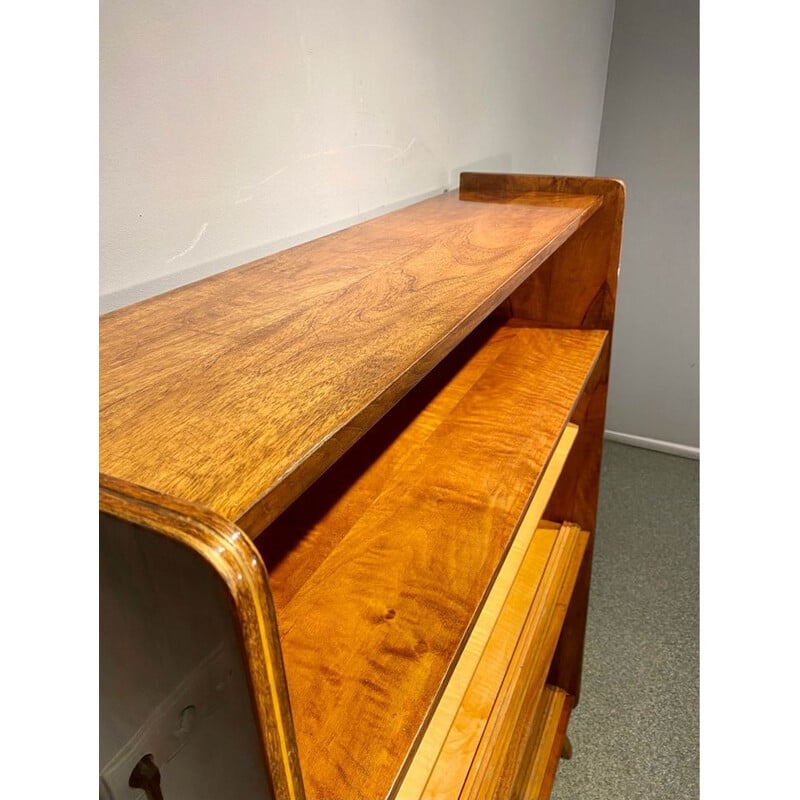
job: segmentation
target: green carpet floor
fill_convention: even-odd
[[[559,764],[552,800],[695,800],[699,795],[699,658],[698,649],[699,462],[608,442],[605,443],[581,700],[571,718],[569,732],[574,748],[573,759]]]

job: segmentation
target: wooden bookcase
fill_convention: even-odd
[[[549,796],[571,711],[578,702],[624,202],[623,184],[612,179],[464,173],[458,191],[434,198],[101,317],[100,480],[101,540],[134,542],[140,553],[165,538],[212,573],[228,603],[266,779],[263,796],[282,798],[537,798]],[[126,682],[116,673],[101,701],[101,718]],[[157,671],[169,660],[169,635],[145,668]],[[108,555],[110,565],[126,561],[124,547]],[[185,624],[200,635],[205,615]]]

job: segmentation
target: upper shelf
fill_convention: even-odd
[[[524,205],[460,200],[457,193],[448,193],[103,316],[100,323],[100,471],[161,492],[202,504],[256,535],[267,525],[601,206],[598,195],[528,194]]]

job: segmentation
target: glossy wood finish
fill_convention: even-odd
[[[528,721],[533,715],[544,685],[544,681],[583,554],[588,534],[575,526],[565,524],[561,528],[552,557],[554,565],[549,565],[543,582],[534,598],[525,627],[489,717],[460,795],[464,798],[503,798],[511,796],[513,785],[518,781],[521,767],[530,753],[533,742],[522,735]]]
[[[504,342],[467,391],[434,430],[399,462],[375,498],[371,493],[352,526],[285,605],[276,607],[306,789],[310,797],[386,796],[426,718],[475,618],[602,346],[605,333],[525,329],[499,330],[488,342]]]
[[[624,188],[607,179],[465,174],[458,194],[447,194],[107,315],[101,319],[101,469],[149,490],[112,478],[103,483],[105,513],[132,519],[201,552],[227,582],[241,625],[267,756],[281,797],[337,798],[416,797],[468,798],[547,796],[555,772],[553,743],[563,737],[580,675],[604,418]],[[274,609],[259,556],[240,528],[253,538],[269,570]]]
[[[570,458],[565,465],[561,481],[552,496],[546,513],[559,517],[573,513],[595,525],[599,493],[600,471],[604,431],[610,350],[610,341],[607,340],[589,382],[572,417],[573,421],[587,429],[580,431]],[[573,707],[577,705],[580,695],[585,633],[587,621],[594,541],[594,527],[590,527],[591,534],[587,547],[587,555],[582,564],[571,603],[566,616],[560,639],[550,672],[549,682],[566,690],[572,698]]]
[[[201,507],[161,495],[107,476],[100,476],[100,513],[131,523],[163,536],[199,555],[217,575],[228,591],[250,677],[253,705],[260,723],[264,758],[276,800],[301,800],[305,797],[297,753],[274,612],[265,570],[259,555],[249,540],[236,526]]]
[[[550,795],[563,745],[566,740],[566,731],[572,706],[572,698],[561,689],[548,685],[543,692],[535,714],[530,734],[532,756],[529,764],[520,773],[521,781],[512,796],[532,800],[547,800]]]
[[[458,704],[454,713],[442,714],[438,707],[396,797],[400,800],[443,800],[460,797],[501,798],[518,796],[539,742],[534,731],[525,736],[544,690],[544,678],[589,534],[574,526],[542,522],[532,538],[499,613],[476,661],[469,650],[477,625],[460,659],[468,658],[466,670],[459,661],[439,706],[455,695]],[[452,686],[454,679],[466,685]]]
[[[569,426],[564,432],[531,503],[521,523],[487,599],[452,672],[421,739],[414,751],[395,796],[399,800],[419,800],[440,754],[480,662],[488,648],[493,655],[490,660],[495,664],[498,656],[516,643],[522,622],[516,619],[520,605],[529,603],[545,569],[559,526],[553,523],[541,523],[541,515],[577,432],[575,426]]]
[[[461,177],[460,196],[465,200],[485,201],[490,199],[515,206],[539,202],[540,193],[563,193],[569,198],[583,194],[602,197],[602,206],[583,227],[550,257],[501,306],[508,317],[548,326],[613,331],[613,326],[622,235],[625,188],[622,182],[613,179],[564,176],[508,175],[465,173]],[[561,491],[547,513],[553,517],[573,520],[588,530],[595,530],[597,493],[608,375],[609,348],[593,377],[591,412],[582,411],[582,420],[575,419],[583,434],[578,446],[582,453],[572,460],[579,467],[568,488]]]
[[[465,174],[461,176],[460,197],[468,200],[485,201],[491,198],[516,205],[536,202],[541,193],[562,193],[570,197],[582,194],[602,197],[602,205],[596,214],[513,293],[503,305],[505,315],[543,325],[609,331],[609,340],[574,420],[581,432],[563,478],[546,513],[552,519],[572,519],[590,532],[595,529],[610,360],[622,236],[625,190],[623,182],[613,179],[564,176]],[[549,679],[572,695],[576,705],[579,698],[593,546],[590,541],[589,556],[584,563]]]
[[[533,715],[540,699],[545,680],[583,557],[589,534],[576,526],[565,523],[560,530],[553,553],[554,562],[532,604],[530,614],[533,619],[528,621],[486,726],[485,731],[470,767],[461,797],[476,800],[489,797],[501,799],[512,796],[514,784],[519,782],[520,766],[528,759],[533,743],[519,734]]]
[[[613,325],[620,251],[625,188],[623,183],[614,179],[565,176],[514,175],[479,173],[461,173],[460,198],[480,202],[495,202],[513,206],[539,203],[543,195],[566,196],[571,203],[574,196],[597,196],[602,198],[602,205],[591,221],[553,254],[545,266],[518,288],[505,303],[509,317],[525,318],[560,327],[611,329]]]
[[[599,208],[597,197],[549,198],[522,207],[462,201],[452,192],[104,316],[101,320],[100,466],[103,472],[200,504],[237,523],[253,537],[260,532]]]
[[[475,672],[422,794],[426,800],[471,796],[476,774],[483,774],[489,764],[505,766],[507,746],[501,740],[501,716],[511,712],[516,722],[524,695],[526,662],[534,655],[532,644],[541,659],[549,658],[546,645],[540,648],[538,638],[546,635],[572,556],[578,558],[583,550],[575,551],[574,545],[578,542],[578,529],[559,530],[558,526],[542,526],[536,533],[513,596],[504,610],[502,624],[495,630]],[[546,547],[543,566],[536,564],[537,548]],[[517,726],[514,737],[519,737],[520,730]]]
[[[278,609],[285,607],[389,483],[396,472],[447,418],[468,393],[474,384],[507,346],[514,335],[513,330],[504,330],[497,322],[487,321],[456,349],[408,395],[401,401],[298,500],[255,541],[267,565],[274,598]]]

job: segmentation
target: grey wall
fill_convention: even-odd
[[[101,6],[101,223],[100,310],[109,310],[455,185],[458,170],[465,167],[524,172],[594,174],[613,17],[614,0],[444,0],[345,0],[336,4],[317,0],[192,0],[105,0]]]
[[[698,7],[696,0],[617,0],[597,168],[597,173],[622,178],[627,184],[627,202],[612,364],[607,428],[624,434],[620,439],[693,455],[699,454],[699,355],[699,225],[698,170],[699,166]]]

